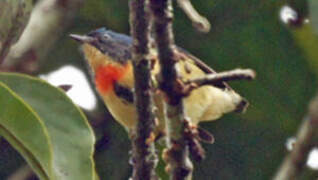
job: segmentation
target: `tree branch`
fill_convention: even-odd
[[[133,163],[133,174],[132,178],[135,180],[141,180],[145,179],[150,180],[158,179],[156,175],[155,170],[158,160],[155,153],[154,140],[151,140],[154,127],[154,119],[155,119],[153,111],[154,108],[153,103],[151,87],[151,81],[150,52],[149,50],[150,44],[149,40],[150,36],[149,13],[145,7],[148,1],[144,0],[130,0],[130,20],[131,34],[133,38],[133,60],[135,83],[135,93],[138,116],[138,123],[136,128],[132,135]]]
[[[179,83],[178,76],[175,66],[176,60],[174,39],[172,27],[173,13],[172,3],[171,0],[150,0],[150,7],[154,20],[155,39],[158,49],[160,64],[161,68],[159,84],[160,88],[165,94],[167,98],[167,101],[164,105],[167,140],[167,149],[163,156],[167,163],[166,171],[171,172],[170,178],[174,180],[191,179],[192,175],[193,166],[189,158],[189,149],[184,136],[185,128],[184,122],[185,120],[182,97],[184,96],[177,90],[178,81]]]
[[[80,5],[83,0],[46,0],[40,2],[33,10],[29,21],[18,41],[15,45],[10,48],[10,50],[3,63],[3,69],[10,69],[14,71],[31,72],[37,70],[38,60],[45,56],[48,51],[52,46],[57,39],[64,28],[68,25],[70,21],[74,16],[76,11]]]
[[[35,2],[31,0],[17,1],[11,1],[5,0],[7,1],[1,1],[0,4],[0,28],[1,26],[0,33],[0,63],[1,65],[4,60],[4,59],[8,53],[11,46],[11,44],[15,43],[19,36],[22,32],[25,27],[26,23],[28,20]]]
[[[177,2],[179,6],[185,13],[192,22],[192,24],[198,31],[206,33],[210,31],[211,26],[208,20],[204,17],[199,14],[192,5],[190,1],[191,0],[177,0]]]
[[[205,85],[213,85],[222,82],[224,82],[236,80],[250,80],[254,79],[256,75],[254,71],[250,69],[236,69],[234,70],[217,73],[212,74],[208,74],[205,76],[201,78],[192,79],[186,82],[186,84],[194,84],[198,87]]]
[[[301,173],[306,163],[309,153],[318,142],[318,95],[310,102],[308,113],[304,119],[302,124],[298,132],[297,139],[292,151],[285,159],[282,164],[274,178],[274,180],[289,180],[296,179]]]

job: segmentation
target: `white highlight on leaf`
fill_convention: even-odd
[[[310,23],[310,21],[307,17],[305,20],[304,18],[304,23],[306,24]]]
[[[55,86],[64,85],[70,85],[73,87],[68,91],[65,93],[72,99],[74,103],[80,106],[85,109],[89,110],[93,110],[96,106],[97,100],[94,94],[84,73],[79,69],[75,67],[70,65],[66,65],[46,75],[40,75],[39,77],[47,81],[51,84]]]
[[[296,138],[295,137],[291,137],[287,139],[285,145],[288,151],[291,151],[293,149],[294,145],[296,142]]]
[[[318,149],[317,147],[312,149],[308,156],[307,162],[307,166],[310,168],[315,169],[313,170],[318,170]],[[287,139],[285,145],[288,151],[292,151],[297,140],[295,137],[291,137]]]
[[[318,148],[313,148],[309,154],[307,162],[307,166],[310,168],[315,169],[313,170],[318,170]]]
[[[280,11],[280,17],[281,21],[287,24],[291,21],[296,20],[298,17],[298,15],[296,11],[289,6],[286,5],[282,7]]]

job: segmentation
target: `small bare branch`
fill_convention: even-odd
[[[298,132],[297,139],[292,151],[285,159],[282,164],[274,178],[274,180],[291,180],[296,179],[301,173],[306,163],[308,156],[309,152],[311,151],[318,141],[318,95],[312,101],[309,106],[308,113],[304,119],[302,124]]]
[[[185,13],[192,22],[193,26],[200,32],[206,33],[210,31],[211,26],[209,22],[206,18],[202,16],[195,10],[190,1],[191,0],[177,0],[177,2],[179,6]]]
[[[186,82],[186,84],[194,84],[198,87],[205,85],[213,85],[222,82],[224,82],[236,80],[250,80],[254,79],[256,75],[255,71],[254,71],[250,69],[236,69],[234,70],[217,73],[212,74],[208,74],[205,76],[201,78],[192,79]]]

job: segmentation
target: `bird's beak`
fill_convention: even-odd
[[[73,39],[81,43],[91,43],[96,40],[95,39],[95,38],[88,36],[84,35],[70,34],[69,36]]]

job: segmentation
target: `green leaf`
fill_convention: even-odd
[[[65,94],[62,90],[58,89],[39,79],[28,76],[18,74],[0,73],[0,82],[4,83],[8,86],[22,98],[26,104],[30,105],[33,110],[38,114],[40,119],[43,123],[48,133],[48,140],[51,141],[52,162],[52,175],[50,179],[65,180],[84,180],[97,179],[92,156],[93,156],[93,151],[95,139],[94,135],[85,117],[78,107],[74,105],[70,99]],[[16,112],[11,115],[20,114],[20,110],[15,109]],[[34,135],[31,137],[36,138],[41,135]]]
[[[27,105],[23,101],[19,96],[12,91],[4,84],[0,82],[0,108],[0,130],[0,134],[9,141],[12,146],[24,156],[26,160],[38,175],[42,179],[49,179],[49,176],[51,168],[51,162],[52,158],[51,155],[49,142],[48,137],[48,133],[44,125],[40,120],[37,114]]]

